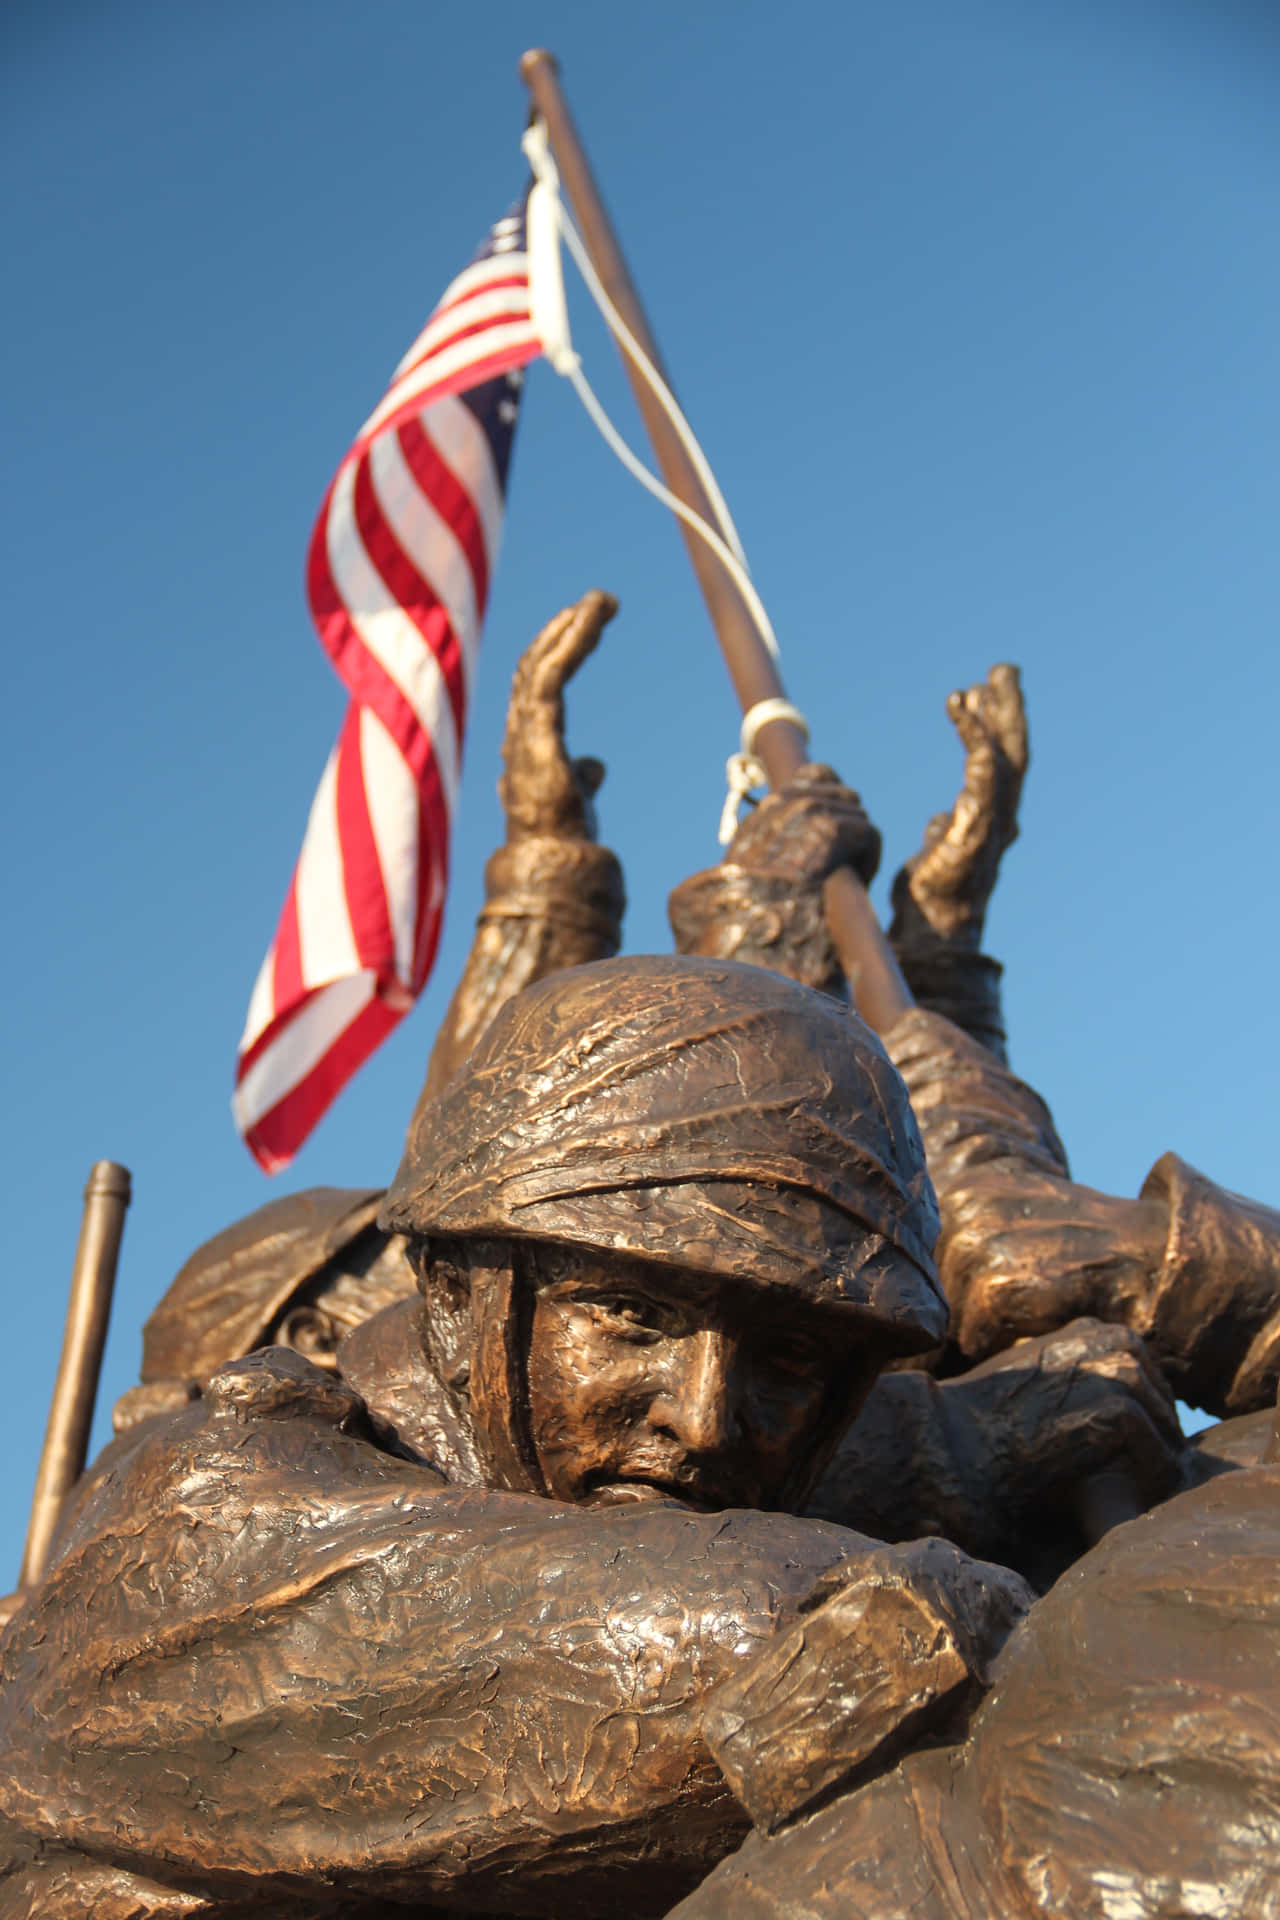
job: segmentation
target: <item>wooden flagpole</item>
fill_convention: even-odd
[[[555,57],[537,48],[524,54],[519,68],[540,117],[590,259],[603,286],[647,357],[671,386],[563,94]],[[876,1031],[885,1032],[914,1003],[865,890],[851,870],[842,869],[827,880],[825,902],[833,939],[860,1013]],[[781,677],[729,572],[693,529],[680,522],[682,534],[743,713],[764,700],[786,698]],[[669,490],[714,528],[715,513],[683,444],[650,388],[624,354],[624,365],[660,471]],[[808,758],[803,732],[787,719],[774,719],[759,727],[755,747],[773,789],[785,784]]]

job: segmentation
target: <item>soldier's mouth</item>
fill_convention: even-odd
[[[708,1489],[669,1476],[634,1474],[623,1474],[607,1478],[603,1475],[591,1475],[584,1490],[582,1504],[597,1506],[665,1501],[702,1511],[717,1511],[727,1503]]]

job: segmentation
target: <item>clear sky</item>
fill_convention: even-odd
[[[1278,16],[1233,0],[889,0],[448,7],[404,0],[225,0],[220,7],[63,3],[6,10],[1,85],[7,744],[3,982],[8,1187],[1,1532],[15,1577],[88,1165],[119,1158],[136,1178],[101,1409],[136,1378],[141,1320],[188,1252],[224,1224],[287,1187],[387,1180],[480,897],[480,868],[500,829],[493,786],[507,685],[520,645],[554,609],[594,584],[617,592],[623,611],[571,699],[572,745],[608,759],[601,825],[628,870],[631,948],[664,949],[666,889],[711,858],[734,706],[674,528],[619,469],[549,368],[531,372],[473,717],[445,938],[431,990],[274,1184],[254,1168],[228,1117],[235,1044],[344,701],[307,620],[301,578],[309,526],[335,465],[438,295],[521,185],[522,48],[552,45],[680,393],[717,468],[781,638],[790,691],[886,833],[886,879],[958,779],[944,696],[1003,657],[1023,665],[1035,746],[1022,829],[991,918],[1017,1067],[1050,1098],[1080,1178],[1128,1194],[1170,1145],[1235,1188],[1280,1200],[1273,1146],[1280,1021],[1276,998],[1277,429],[1280,425]],[[630,424],[609,344],[577,303],[589,374]]]

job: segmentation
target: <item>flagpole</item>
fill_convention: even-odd
[[[548,140],[586,248],[601,283],[644,352],[670,388],[670,382],[560,86],[557,61],[549,51],[534,48],[523,56],[519,67],[536,111],[546,125]],[[877,1030],[885,1033],[914,1002],[864,888],[850,869],[841,869],[826,882],[825,902],[833,939],[861,1015]],[[778,670],[729,571],[693,529],[681,522],[680,529],[743,713],[767,700],[785,699],[785,690]],[[659,468],[670,491],[714,527],[715,513],[687,451],[648,385],[624,354],[623,362]],[[792,721],[780,717],[761,724],[756,733],[755,749],[773,789],[783,786],[808,758],[804,733]]]

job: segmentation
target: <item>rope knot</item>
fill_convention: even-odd
[[[809,726],[803,714],[786,698],[772,697],[754,704],[743,717],[739,749],[726,763],[727,791],[719,823],[718,843],[728,847],[737,831],[741,802],[753,798],[753,789],[766,783],[766,771],[755,750],[758,733],[765,725],[780,720],[788,721],[800,730],[807,744],[809,737]]]

